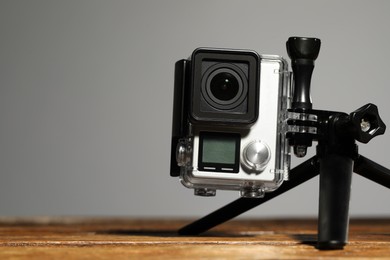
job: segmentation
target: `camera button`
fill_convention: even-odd
[[[251,170],[258,171],[256,172],[262,171],[264,170],[268,163],[270,159],[271,155],[270,149],[267,144],[261,141],[262,140],[258,140],[250,143],[246,146],[243,152],[243,157],[245,165]]]
[[[188,164],[190,160],[189,156],[191,149],[191,147],[184,141],[179,141],[178,145],[177,143],[176,154],[176,159],[178,166],[182,167],[187,165]]]

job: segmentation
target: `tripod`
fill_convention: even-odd
[[[318,232],[317,248],[322,250],[335,249],[343,249],[348,240],[349,206],[352,172],[356,173],[390,189],[390,170],[383,167],[359,154],[356,141],[367,143],[373,138],[378,135],[384,134],[386,127],[379,116],[377,107],[372,104],[368,104],[349,114],[337,112],[312,109],[312,104],[310,98],[310,83],[315,61],[318,56],[321,43],[319,39],[311,38],[290,37],[287,43],[287,50],[292,62],[294,81],[294,90],[293,101],[289,113],[293,116],[286,121],[290,128],[286,135],[297,156],[302,157],[306,155],[307,147],[311,147],[313,140],[318,142],[315,156],[291,170],[289,180],[282,185],[275,191],[268,193],[264,198],[240,198],[208,215],[180,229],[178,234],[185,235],[196,235],[202,233],[276,197],[320,174],[320,181]]]

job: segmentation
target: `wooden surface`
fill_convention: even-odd
[[[110,258],[117,259],[138,259],[142,258],[167,259],[192,259],[196,258],[237,259],[304,259],[327,258],[331,259],[344,258],[354,259],[359,258],[385,258],[390,259],[390,217],[383,219],[369,219],[351,220],[349,242],[344,250],[326,251],[320,251],[315,248],[317,229],[316,221],[300,219],[290,220],[250,220],[230,221],[207,232],[201,236],[189,237],[178,236],[175,230],[190,222],[182,220],[145,220],[102,218],[46,218],[20,219],[0,218],[0,259],[14,259],[34,257],[38,259],[52,258],[59,259],[81,258],[104,259]]]

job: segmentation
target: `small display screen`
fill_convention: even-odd
[[[207,171],[230,172],[238,172],[239,159],[240,143],[240,134],[226,133],[202,132],[200,135],[200,146],[199,152],[200,166],[201,170]]]
[[[236,147],[236,143],[235,139],[224,136],[221,137],[217,136],[209,136],[205,138],[204,137],[203,142],[202,161],[206,163],[216,163],[233,164],[235,161]]]

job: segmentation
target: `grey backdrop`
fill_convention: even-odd
[[[0,5],[0,215],[97,215],[165,217],[196,216],[203,215],[237,198],[237,192],[219,192],[215,198],[196,198],[174,178],[169,177],[170,141],[174,62],[189,55],[198,46],[245,48],[252,49],[263,54],[277,54],[287,57],[285,42],[289,36],[314,36],[322,39],[322,47],[313,77],[312,96],[315,108],[350,112],[369,102],[377,104],[384,120],[390,125],[389,78],[390,47],[390,1],[384,1],[133,1],[40,1],[1,0]],[[318,177],[282,196],[244,215],[254,217],[313,216],[317,214]],[[390,191],[354,174],[351,207],[351,215],[390,215]],[[360,145],[360,153],[389,168],[390,131],[384,136],[378,137],[366,145]],[[293,166],[303,161],[293,158]]]

